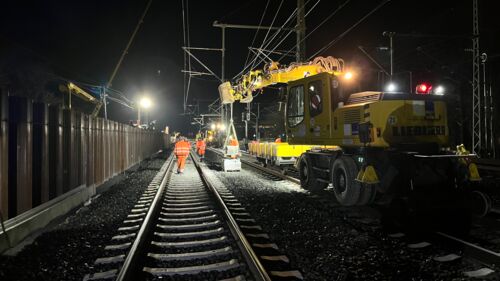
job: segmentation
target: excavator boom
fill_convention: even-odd
[[[257,70],[251,71],[247,74],[243,75],[236,83],[225,82],[219,85],[219,92],[222,103],[227,104],[237,101],[244,103],[248,103],[252,101],[253,97],[252,93],[257,90],[262,89],[268,86],[297,80],[306,77],[320,73],[327,72],[332,74],[339,75],[344,72],[344,61],[330,56],[328,57],[317,57],[312,61],[305,63],[294,63],[287,67],[280,68],[278,63],[274,62],[265,66],[263,70]]]

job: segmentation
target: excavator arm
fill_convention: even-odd
[[[226,82],[220,84],[218,89],[222,103],[227,104],[237,101],[241,103],[250,103],[253,99],[253,92],[275,84],[286,83],[323,72],[327,72],[332,74],[339,75],[344,72],[344,61],[330,56],[328,57],[317,57],[312,61],[305,63],[294,63],[287,67],[280,68],[279,63],[273,62],[265,66],[263,70],[257,70],[251,71],[243,76],[233,84]]]
[[[69,82],[67,86],[69,93],[69,95],[74,95],[88,102],[95,104],[95,107],[91,115],[92,117],[96,117],[98,115],[99,111],[103,104],[102,100],[95,97],[73,83]]]

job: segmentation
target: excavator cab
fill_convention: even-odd
[[[286,130],[291,144],[304,144],[333,145],[332,140],[335,130],[339,129],[338,119],[333,117],[334,111],[345,104],[353,88],[352,81],[342,81],[341,77],[328,73],[320,73],[299,80],[293,81],[288,84],[288,91],[286,97],[286,107],[285,114]]]

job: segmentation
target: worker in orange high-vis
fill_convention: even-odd
[[[197,153],[200,158],[200,161],[203,161],[205,153],[206,147],[206,143],[204,139],[200,137],[196,143],[196,149]]]
[[[231,136],[230,139],[228,146],[234,146],[239,147],[239,144],[237,139],[233,136]],[[232,160],[233,159],[237,158],[238,155],[231,155]]]
[[[239,146],[239,144],[237,140],[234,136],[232,136],[230,137],[229,146]]]
[[[174,153],[177,158],[177,173],[183,174],[181,173],[183,173],[187,157],[188,157],[190,149],[190,144],[186,139],[186,138],[181,136],[175,144]]]

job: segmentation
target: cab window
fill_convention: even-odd
[[[287,120],[290,127],[294,127],[303,121],[304,117],[304,89],[303,85],[299,85],[291,88],[289,93],[287,107]]]
[[[317,80],[309,83],[308,86],[309,103],[309,107],[310,117],[314,117],[322,113],[323,107],[322,85],[322,80]]]

